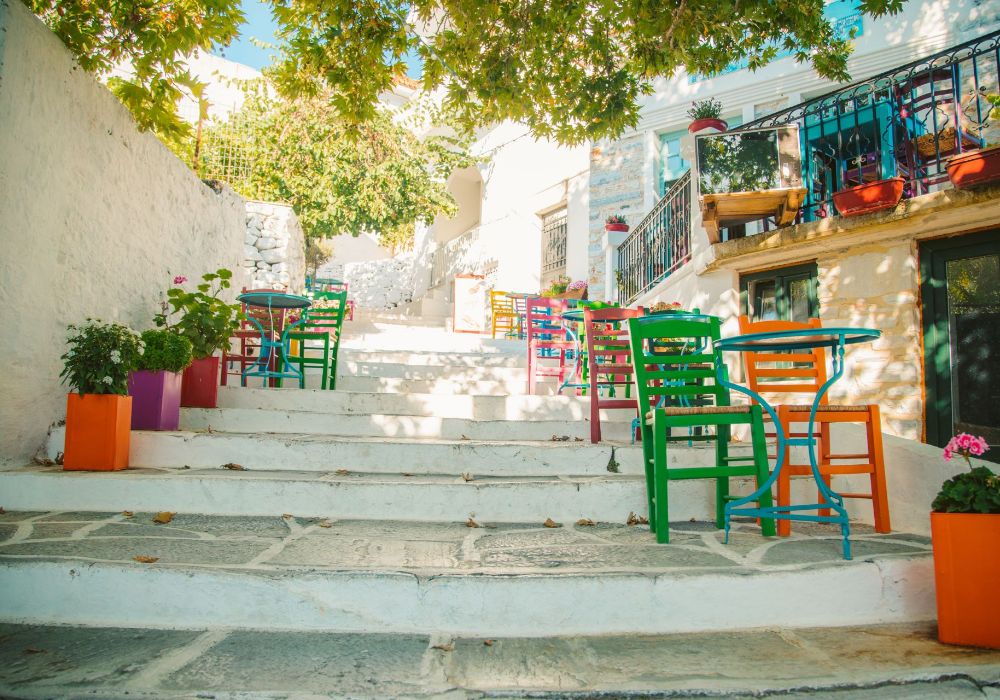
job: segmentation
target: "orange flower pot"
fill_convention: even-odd
[[[938,639],[944,643],[993,648],[1000,648],[1000,595],[998,591],[1000,572],[1000,514],[956,513],[931,512],[931,524],[938,616]]]
[[[99,395],[70,393],[68,397],[63,464],[64,470],[79,470],[110,471],[128,468],[129,455],[132,397],[115,394]]]

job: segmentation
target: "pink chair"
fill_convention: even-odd
[[[604,408],[611,409],[632,409],[637,411],[637,399],[632,395],[634,369],[632,363],[627,319],[643,317],[644,309],[616,308],[584,308],[584,324],[587,346],[587,360],[589,367],[589,391],[591,407],[591,442],[596,443],[601,441],[600,409]],[[601,396],[601,390],[615,396]]]
[[[569,307],[564,299],[544,298],[527,298],[526,303],[526,318],[525,322],[528,348],[528,393],[534,395],[538,377],[558,377],[560,384],[564,382],[568,374],[573,371],[575,365],[567,360],[577,349],[576,342],[568,338],[561,316]],[[543,361],[550,363],[556,360],[558,364],[544,364]]]

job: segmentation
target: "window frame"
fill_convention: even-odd
[[[740,297],[740,313],[756,320],[750,306],[750,292],[753,285],[762,282],[773,282],[775,290],[775,303],[777,320],[790,321],[790,283],[804,278],[809,281],[807,296],[809,318],[819,318],[818,285],[818,266],[815,260],[810,262],[750,273],[741,274],[739,279]],[[753,296],[756,297],[756,289]]]

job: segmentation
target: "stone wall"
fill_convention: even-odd
[[[243,266],[247,269],[251,279],[250,284],[253,288],[271,288],[282,287],[294,293],[304,292],[305,262],[303,229],[290,205],[255,201],[246,203],[247,219]]]
[[[194,278],[223,266],[236,271],[235,289],[248,282],[241,265],[246,224],[245,202],[226,187],[216,191],[203,183],[150,133],[140,133],[130,115],[106,88],[77,66],[64,46],[20,1],[0,0],[0,236],[5,252],[0,257],[0,351],[5,360],[0,380],[0,463],[25,464],[43,442],[49,426],[64,416],[66,388],[59,381],[67,325],[91,317],[125,322],[140,330],[149,327],[174,274]]]
[[[359,308],[375,310],[390,310],[412,301],[414,297],[415,277],[415,264],[413,252],[387,259],[343,264],[343,280],[349,284],[349,296]]]
[[[622,214],[633,228],[645,215],[643,190],[644,137],[640,134],[613,142],[603,142],[592,147],[590,162],[589,203],[588,296],[592,299],[605,298],[605,254],[603,245],[605,219],[612,214]]]

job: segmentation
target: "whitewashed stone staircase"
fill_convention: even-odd
[[[708,482],[676,482],[671,495],[674,542],[658,546],[646,527],[624,525],[631,513],[646,513],[640,446],[630,444],[628,410],[606,414],[604,444],[589,443],[588,400],[585,396],[526,396],[526,364],[522,342],[457,335],[409,318],[371,316],[346,326],[337,391],[224,387],[218,410],[184,409],[180,432],[133,432],[130,470],[113,474],[65,473],[55,467],[37,466],[0,472],[0,503],[9,511],[29,511],[0,549],[0,621],[194,628],[322,629],[331,631],[545,636],[565,634],[654,633],[777,626],[839,625],[924,620],[934,617],[927,541],[909,537],[895,541],[859,530],[856,562],[841,562],[837,533],[805,528],[789,541],[764,541],[753,523],[741,524],[727,547],[709,524],[714,491]],[[700,460],[699,449],[681,446],[671,458],[688,464]],[[137,563],[130,554],[163,547],[157,564]],[[45,450],[53,460],[62,449],[62,429],[55,428]],[[175,523],[154,528],[148,519],[157,511],[176,512]],[[143,591],[124,607],[116,590]],[[562,527],[542,527],[549,518]]]

